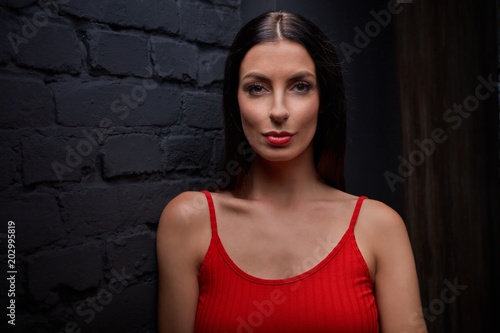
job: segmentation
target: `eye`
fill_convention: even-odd
[[[302,81],[295,83],[293,87],[292,86],[292,90],[294,90],[297,92],[301,93],[305,93],[311,90],[311,86],[309,83]]]
[[[256,83],[246,86],[244,90],[250,94],[251,95],[260,95],[266,92],[267,90],[263,85]]]

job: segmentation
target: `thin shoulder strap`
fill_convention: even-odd
[[[215,209],[212,197],[210,192],[206,190],[202,190],[201,192],[204,193],[207,199],[209,210],[210,216],[210,220],[212,232],[212,236],[217,235],[217,225],[216,220]]]
[[[352,229],[353,229],[355,225],[361,208],[363,201],[363,200],[367,198],[366,196],[360,196],[357,200],[356,204],[351,220],[349,228]]]

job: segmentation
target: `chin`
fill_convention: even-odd
[[[285,151],[287,149],[273,149],[273,151],[268,151],[262,152],[256,151],[256,154],[262,159],[266,161],[273,162],[286,162],[291,161],[297,158],[300,154],[300,153],[289,151],[291,150]]]

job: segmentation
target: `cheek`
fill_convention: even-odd
[[[300,123],[306,128],[314,134],[316,130],[318,118],[319,110],[319,99],[314,98],[301,105],[301,113],[300,111],[301,118]]]
[[[248,122],[251,122],[251,115],[250,108],[251,110],[251,105],[244,97],[243,98],[239,92],[238,97],[238,105],[239,105],[241,121],[244,128],[247,126]]]
[[[247,137],[255,135],[254,130],[257,130],[260,124],[264,121],[266,116],[264,110],[266,105],[262,105],[262,100],[252,100],[238,94],[238,101],[240,110],[240,114],[244,133]]]

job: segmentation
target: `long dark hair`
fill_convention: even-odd
[[[240,168],[236,176],[230,179],[227,189],[233,189],[241,183],[247,173],[254,155],[243,132],[237,95],[239,83],[239,73],[241,62],[248,51],[257,44],[285,39],[301,44],[309,53],[315,64],[319,87],[320,101],[317,128],[313,141],[315,166],[319,175],[325,183],[343,191],[345,187],[344,172],[344,160],[346,140],[346,102],[344,84],[341,69],[334,46],[326,35],[313,23],[300,15],[286,12],[267,12],[255,18],[242,27],[236,36],[230,48],[225,67],[223,98],[225,147],[223,162],[225,166],[234,165],[236,161]]]

